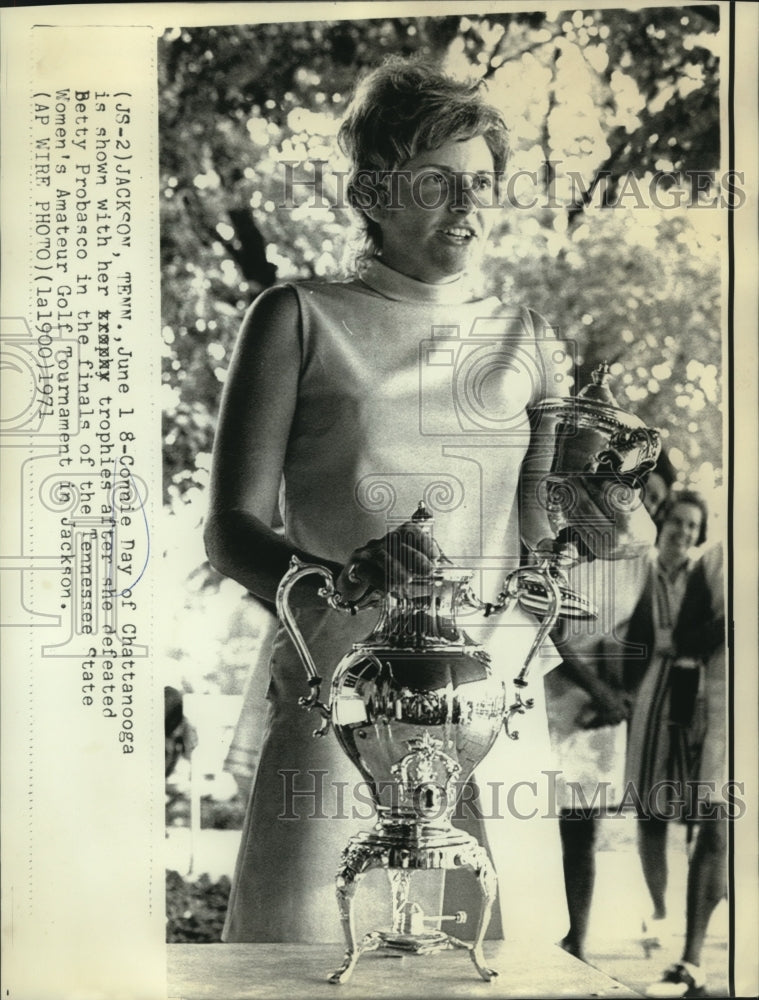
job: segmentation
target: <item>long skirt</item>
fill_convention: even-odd
[[[697,819],[700,774],[707,727],[704,671],[696,666],[685,670],[676,666],[671,654],[657,654],[649,666],[640,685],[630,725],[625,781],[625,804],[642,816],[664,819]],[[714,718],[715,738],[719,742],[719,719]]]

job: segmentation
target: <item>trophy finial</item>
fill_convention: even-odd
[[[416,510],[411,518],[412,523],[426,522],[434,520],[433,516],[427,509],[423,500],[420,500]]]
[[[578,398],[618,409],[618,404],[608,384],[611,374],[609,363],[605,359],[591,372],[591,381],[578,394]]]
[[[604,360],[592,372],[591,377],[595,385],[604,386],[606,385],[610,376],[610,367],[608,361]]]

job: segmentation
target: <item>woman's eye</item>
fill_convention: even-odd
[[[493,180],[491,176],[487,175],[478,175],[473,180],[473,186],[476,190],[480,190],[492,188],[493,184]]]

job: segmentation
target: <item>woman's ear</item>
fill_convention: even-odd
[[[357,174],[352,184],[350,195],[353,206],[365,215],[370,220],[379,224],[384,215],[388,197],[387,182],[380,177],[377,172],[367,170]]]
[[[362,208],[363,213],[368,219],[377,224],[380,225],[384,217],[385,209],[381,197]]]

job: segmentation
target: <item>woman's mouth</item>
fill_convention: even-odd
[[[442,230],[443,234],[448,238],[458,243],[465,244],[474,239],[476,235],[474,229],[468,226],[451,226]]]

